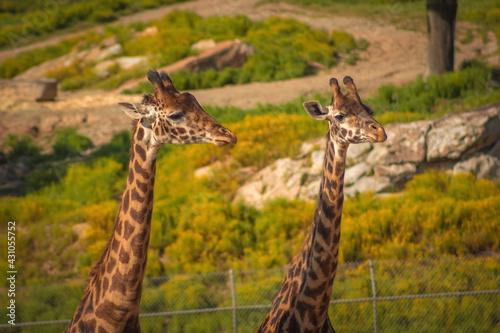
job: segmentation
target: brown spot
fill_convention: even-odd
[[[121,274],[119,270],[116,270],[111,279],[111,284],[109,288],[109,292],[113,292],[115,291],[125,295],[126,291],[124,280],[124,276]]]
[[[323,200],[322,203],[322,211],[326,219],[329,220],[333,219],[334,215],[334,206],[327,203],[326,200]],[[321,223],[318,224],[321,225]]]
[[[129,192],[128,190],[124,193],[122,207],[122,211],[126,214],[128,212],[129,206]]]
[[[316,300],[326,288],[326,281],[325,281],[317,287],[315,288],[306,287],[304,292],[304,296],[305,295]]]
[[[136,184],[139,189],[143,192],[146,193],[148,187],[147,183],[144,183],[138,180],[136,180]]]
[[[118,221],[118,223],[116,223],[115,228],[115,232],[119,235],[121,236],[122,232],[122,226],[121,221]]]
[[[113,239],[111,246],[112,244],[112,248],[113,252],[118,253],[119,246],[119,242],[117,241],[115,240],[117,239]]]
[[[318,243],[316,243],[315,245],[314,243],[314,248],[315,252],[320,253],[325,251],[323,247]]]
[[[119,260],[121,263],[126,264],[129,262],[130,258],[129,254],[123,249],[123,246],[122,248],[119,255]]]
[[[338,178],[340,176],[343,170],[343,166],[342,162],[337,162],[335,166],[335,174]]]
[[[159,136],[160,135],[159,130],[159,128],[157,127],[155,127],[155,132],[156,136]]]
[[[131,192],[131,200],[133,201],[137,201],[141,203],[143,203],[145,199],[145,198],[140,195],[136,190],[134,187]]]
[[[131,184],[133,182],[134,178],[133,170],[131,169],[129,169],[128,180],[129,184]]]
[[[142,233],[135,235],[132,239],[130,243],[132,251],[134,256],[137,257],[141,256],[144,250],[145,243],[145,239],[148,233],[145,229]]]
[[[336,206],[338,207],[336,208],[340,208],[342,206],[343,202],[343,196],[340,196],[337,200]]]
[[[109,260],[109,262],[106,268],[107,273],[110,274],[113,270],[116,264],[116,261],[112,256]]]
[[[109,286],[109,280],[106,276],[103,280],[102,285],[103,296],[102,294],[103,298],[104,296],[108,290]]]
[[[144,149],[138,144],[135,145],[135,150],[136,152],[143,161],[147,160],[146,159],[146,153]]]
[[[141,127],[139,127],[137,131],[137,135],[136,136],[139,141],[143,139],[144,135],[144,129]]]
[[[185,134],[186,132],[187,131],[183,128],[178,128],[179,135],[180,134]]]
[[[327,169],[330,174],[334,173],[333,172],[333,167],[331,163],[329,161],[327,164]]]
[[[142,216],[143,218],[143,214],[142,210],[141,212],[136,211],[134,208],[131,208],[130,211],[130,215],[133,220],[137,222],[142,224],[143,223]]]
[[[141,166],[140,165],[137,160],[136,160],[134,164],[134,169],[137,174],[142,174],[143,170]]]
[[[134,232],[135,228],[134,226],[130,224],[128,220],[125,220],[124,227],[124,236],[123,234],[124,239],[128,241],[132,233]]]
[[[289,321],[288,330],[290,332],[300,332],[300,325],[298,321],[295,316],[295,314],[293,314],[290,319]],[[299,307],[298,303],[297,305],[297,309]],[[300,314],[300,309],[299,312]]]
[[[96,317],[105,321],[113,323],[121,323],[129,311],[129,309],[114,303],[108,300],[103,301],[96,310]]]
[[[130,149],[130,161],[133,161],[135,157],[135,154],[134,149]]]

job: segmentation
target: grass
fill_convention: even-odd
[[[117,20],[120,16],[128,15],[136,12],[184,1],[182,0],[139,0],[97,1],[99,0],[83,1],[79,0],[67,1],[60,4],[56,2],[42,2],[31,0],[18,2],[7,0],[2,3],[0,11],[2,22],[9,22],[9,24],[3,23],[0,27],[0,47],[8,47],[17,48],[33,42],[46,35],[69,28],[84,25],[89,26],[88,22],[93,22],[89,25],[101,24]]]
[[[378,25],[393,24],[401,28],[427,32],[426,17],[426,2],[423,0],[368,0],[370,1],[359,0],[288,0],[284,1],[308,8],[320,10],[326,10],[332,13],[342,13],[342,15],[361,16],[367,17],[373,24]],[[500,40],[500,1],[496,0],[488,0],[468,1],[458,1],[457,21],[466,21],[476,24],[481,27],[481,32],[484,36],[486,31],[493,31]],[[280,2],[280,0],[267,0],[267,2]]]

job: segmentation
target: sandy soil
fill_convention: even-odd
[[[345,17],[335,14],[308,10],[287,4],[268,4],[258,5],[259,0],[198,0],[140,13],[121,19],[117,24],[140,20],[145,21],[161,17],[174,9],[190,9],[203,16],[244,14],[255,20],[260,20],[272,16],[290,17],[320,29],[330,30],[335,29],[348,31],[357,38],[365,38],[370,42],[370,46],[360,54],[363,60],[353,66],[342,63],[338,66],[312,76],[284,81],[265,83],[253,83],[245,85],[193,91],[201,105],[235,106],[247,109],[259,104],[277,104],[294,100],[301,96],[309,97],[316,93],[327,93],[329,89],[328,83],[331,76],[341,80],[347,74],[354,79],[362,98],[374,94],[380,85],[390,83],[400,85],[412,80],[426,70],[427,38],[424,27],[418,31],[398,29],[389,23],[390,13],[386,15],[387,21],[375,21],[361,17]],[[76,93],[60,92],[57,102],[39,103],[17,99],[13,96],[0,96],[0,144],[9,133],[31,133],[41,138],[51,135],[55,128],[68,125],[81,127],[80,133],[90,136],[97,146],[107,141],[113,134],[130,126],[130,121],[115,105],[121,101],[138,102],[142,96],[125,96],[115,92],[91,91],[81,91]],[[488,34],[489,41],[486,45],[478,36],[470,43],[464,45],[456,43],[455,62],[457,66],[464,60],[475,58],[480,51],[483,55],[492,55],[487,59],[496,65],[500,64],[498,55],[494,55],[497,48],[497,42],[493,34]],[[61,36],[29,46],[29,48],[55,43],[61,39]],[[466,24],[458,24],[456,41],[460,34],[470,27]],[[0,52],[0,61],[13,52],[13,50]]]

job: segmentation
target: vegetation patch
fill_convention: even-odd
[[[34,38],[87,22],[104,23],[116,20],[121,16],[144,10],[185,1],[183,0],[122,0],[114,1],[86,0],[61,0],[49,1],[27,0],[20,1],[4,0],[0,9],[0,16],[2,24],[0,26],[0,48],[9,46],[15,48],[28,44]]]

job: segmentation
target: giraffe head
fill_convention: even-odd
[[[368,141],[373,143],[384,142],[387,138],[386,134],[382,126],[372,117],[373,113],[372,109],[363,104],[359,96],[355,85],[351,77],[346,76],[343,81],[348,91],[347,95],[342,94],[338,82],[335,78],[330,78],[330,85],[333,92],[332,103],[326,107],[316,101],[305,102],[303,105],[308,114],[315,120],[327,120],[329,123],[329,131],[330,139],[345,144],[360,143]]]
[[[204,111],[193,95],[187,92],[181,93],[177,91],[167,73],[149,70],[147,78],[154,86],[154,95],[146,94],[140,104],[118,103],[131,118],[139,121],[146,131],[150,130],[151,140],[156,146],[167,143],[180,145],[200,143],[210,143],[220,146],[237,143],[236,136],[228,129],[220,125],[217,121]]]

